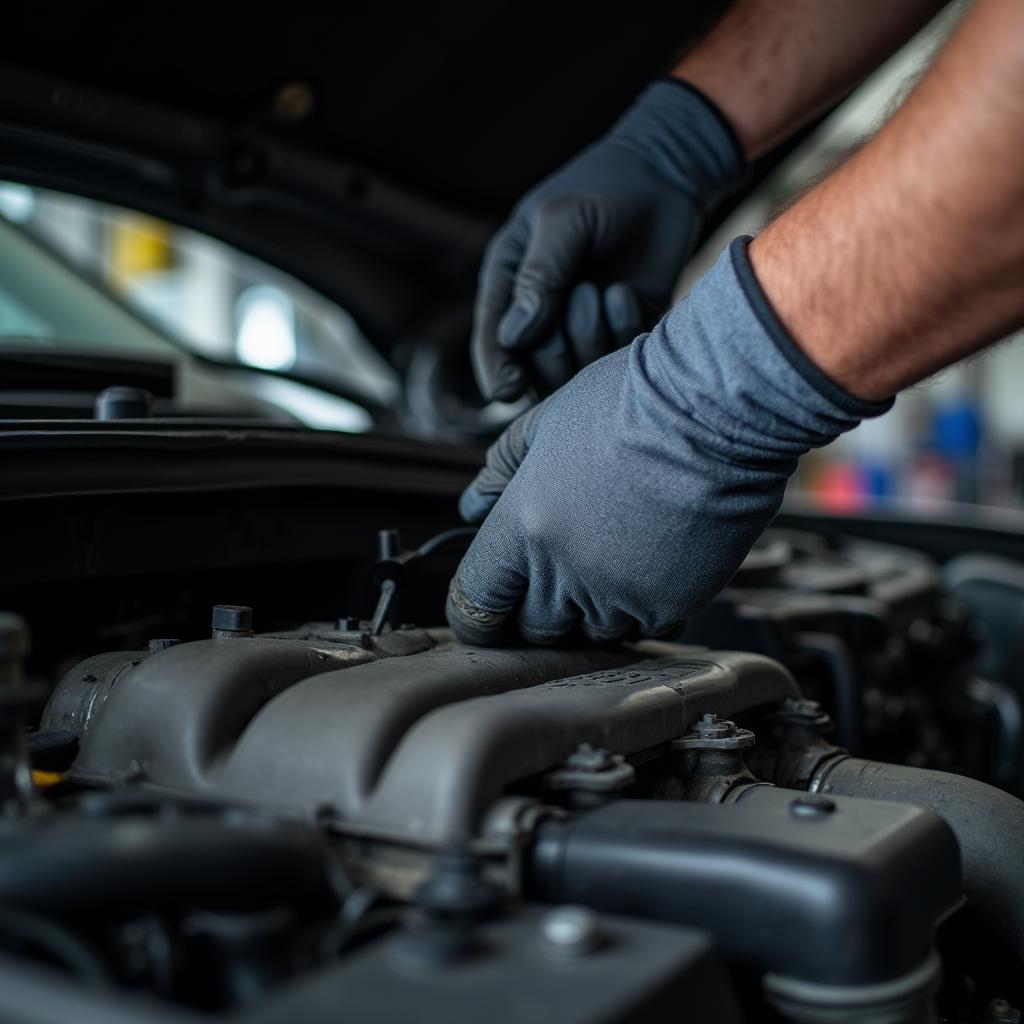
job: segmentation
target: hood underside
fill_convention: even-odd
[[[156,30],[149,10],[100,3],[44,16],[38,7],[20,3],[7,11],[0,46],[0,176],[79,193],[157,214],[224,239],[289,271],[342,304],[381,348],[423,338],[460,352],[467,334],[477,266],[485,243],[520,194],[606,129],[652,77],[664,72],[680,49],[703,33],[727,3],[708,0],[680,7],[646,2],[596,16],[590,7],[516,3],[377,10],[347,5],[324,9],[301,4],[271,18],[233,7],[162,17]]]

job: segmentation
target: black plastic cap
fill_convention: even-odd
[[[816,794],[803,794],[790,802],[790,811],[797,818],[822,818],[836,811],[836,802],[827,797]]]
[[[97,397],[94,407],[94,415],[96,420],[109,421],[149,418],[153,416],[153,395],[145,389],[129,386],[112,386],[101,392]]]
[[[23,659],[28,655],[30,647],[30,636],[28,626],[24,619],[17,615],[10,613],[0,613],[0,661],[14,661]]]
[[[400,534],[397,529],[385,529],[378,531],[377,539],[378,543],[378,559],[382,560],[396,557],[402,550]]]
[[[248,632],[252,631],[253,617],[252,608],[248,606],[218,605],[213,608],[211,625],[213,630],[228,632]]]

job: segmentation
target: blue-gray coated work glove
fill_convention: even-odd
[[[521,397],[531,385],[540,396],[552,392],[580,369],[650,328],[668,306],[682,267],[694,247],[707,209],[741,180],[746,164],[733,130],[709,100],[687,84],[675,79],[654,82],[609,132],[525,195],[487,248],[480,274],[470,352],[477,380],[484,398],[510,401]]]
[[[463,495],[459,509],[472,523],[484,520],[450,587],[446,616],[457,637],[466,643],[491,645],[514,638],[510,617],[523,637],[538,644],[555,642],[580,625],[588,639],[606,641],[633,634],[667,636],[723,589],[779,508],[787,481],[802,454],[890,407],[892,403],[868,403],[847,394],[809,362],[776,319],[749,266],[745,238],[739,238],[650,333],[582,370],[570,383],[515,422],[489,450],[485,467]]]

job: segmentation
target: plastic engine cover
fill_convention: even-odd
[[[137,662],[103,689],[103,703],[93,701],[71,777],[99,783],[130,779],[178,792],[233,798],[300,813],[330,812],[371,834],[433,844],[472,837],[484,813],[511,784],[557,766],[583,741],[627,756],[678,737],[705,712],[728,716],[798,693],[786,669],[760,655],[716,652],[652,641],[606,649],[558,650],[532,648],[487,650],[456,645],[445,630],[388,633],[367,650],[355,639],[261,637],[196,641],[147,655],[124,655]],[[67,675],[50,702],[54,710],[75,706],[75,689],[93,676],[82,665]]]

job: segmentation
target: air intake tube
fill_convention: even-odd
[[[951,829],[932,812],[893,803],[796,794],[772,787],[753,787],[733,804],[618,801],[574,819],[542,824],[528,859],[527,895],[544,901],[581,904],[602,911],[648,917],[706,929],[732,963],[761,975],[767,996],[790,1021],[923,1024],[934,1020],[931,995],[938,982],[938,960],[930,948],[935,925],[963,901],[959,854]]]

